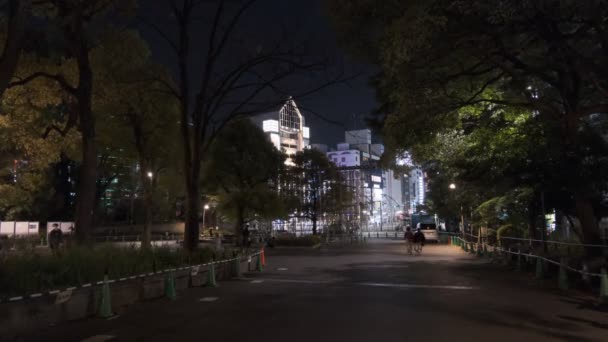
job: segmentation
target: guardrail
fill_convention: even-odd
[[[548,263],[559,267],[558,280],[558,285],[560,289],[567,290],[570,284],[568,273],[577,273],[585,283],[590,284],[592,276],[600,280],[599,298],[602,303],[608,303],[608,277],[606,268],[602,267],[599,273],[594,272],[590,272],[588,266],[584,264],[578,269],[569,265],[567,258],[563,257],[558,261],[536,254],[523,252],[520,250],[514,250],[497,246],[493,246],[483,243],[468,241],[459,236],[452,235],[449,240],[451,245],[457,246],[461,247],[463,251],[473,253],[481,257],[486,256],[495,259],[502,259],[505,264],[511,264],[515,256],[516,266],[517,270],[523,270],[524,266],[521,258],[526,258],[525,262],[528,263],[533,260],[536,260],[535,269],[535,275],[537,279],[544,279]]]

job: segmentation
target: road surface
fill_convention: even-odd
[[[244,274],[243,279],[222,282],[219,288],[194,288],[181,293],[175,302],[165,299],[136,304],[118,317],[110,320],[94,319],[68,323],[38,331],[23,337],[24,341],[245,341],[307,341],[372,341],[376,342],[405,341],[608,341],[608,313],[597,311],[591,298],[563,294],[540,286],[533,279],[464,253],[455,247],[431,245],[426,247],[422,256],[406,256],[401,241],[376,241],[361,247],[346,247],[323,250],[283,249],[269,250],[265,272]]]

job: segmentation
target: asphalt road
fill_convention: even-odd
[[[570,293],[566,295],[543,287],[531,278],[465,254],[455,247],[433,245],[425,247],[422,256],[406,256],[401,241],[372,242],[364,247],[334,248],[326,250],[308,250],[292,249],[272,250],[267,253],[267,266],[264,272],[246,274],[243,279],[222,282],[219,288],[196,288],[180,293],[176,301],[165,299],[137,304],[113,320],[92,319],[58,325],[22,338],[26,341],[102,341],[106,339],[121,341],[355,341],[553,341],[608,341],[608,313],[599,311],[593,306],[594,299]]]

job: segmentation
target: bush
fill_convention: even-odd
[[[197,250],[194,254],[189,254],[181,249],[155,248],[148,250],[107,246],[101,246],[96,248],[76,247],[62,250],[51,255],[43,255],[35,253],[24,253],[0,255],[0,297],[27,294],[83,284],[102,280],[106,272],[113,279],[170,268],[193,264],[198,264],[207,262],[215,258],[213,250],[207,248]]]
[[[499,240],[503,237],[510,237],[523,238],[523,234],[524,232],[511,224],[505,224],[507,225],[500,226],[497,230],[496,235]]]
[[[276,244],[280,246],[298,246],[309,247],[314,246],[321,243],[321,237],[317,235],[307,235],[305,236],[296,237],[294,236],[284,236],[276,239]]]

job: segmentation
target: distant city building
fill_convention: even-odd
[[[323,153],[327,153],[329,150],[329,149],[328,145],[324,144],[311,144],[310,147],[311,149],[315,149]]]
[[[252,118],[253,122],[263,130],[276,148],[286,153],[288,157],[286,164],[292,164],[290,157],[303,150],[309,146],[310,136],[310,131],[309,127],[305,126],[305,119],[299,110],[294,100],[290,97],[286,102],[274,111],[258,115]]]
[[[405,209],[410,215],[419,211],[419,207],[425,203],[426,197],[426,191],[427,191],[425,175],[422,169],[418,167],[414,167],[404,178],[403,190],[403,194]]]
[[[399,222],[398,218],[403,216],[404,210],[401,179],[395,176],[393,170],[382,170],[378,163],[384,151],[384,146],[380,144],[372,144],[372,133],[370,129],[363,130],[349,131],[345,132],[345,142],[337,144],[336,151],[327,152],[327,158],[340,168],[347,185],[353,193],[353,200],[359,216],[364,219],[366,227],[372,229],[390,229]]]

